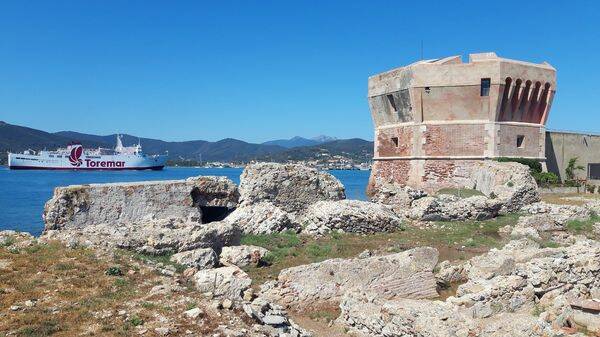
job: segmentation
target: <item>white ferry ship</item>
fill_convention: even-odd
[[[60,148],[55,151],[38,151],[28,150],[18,154],[12,153],[8,153],[8,164],[10,169],[32,169],[55,170],[157,170],[163,169],[167,159],[167,155],[147,155],[143,153],[140,144],[128,147],[123,146],[121,136],[118,135],[115,149],[96,148],[98,149],[84,149],[80,143],[75,142],[68,145],[67,148]]]

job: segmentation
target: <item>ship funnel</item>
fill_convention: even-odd
[[[117,137],[116,145],[115,150],[117,152],[121,152],[123,151],[123,147],[122,140],[121,141],[122,136],[118,134]]]

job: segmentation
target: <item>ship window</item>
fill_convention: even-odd
[[[396,147],[400,146],[399,145],[399,138],[397,137],[392,137],[391,139],[395,146]]]
[[[489,96],[490,87],[491,83],[491,79],[489,78],[482,78],[481,81],[480,96]]]
[[[397,112],[397,109],[396,104],[394,98],[392,94],[390,94],[386,95],[386,96],[390,106],[393,110],[395,112]]]
[[[517,148],[521,148],[523,147],[524,135],[518,135],[517,138]]]

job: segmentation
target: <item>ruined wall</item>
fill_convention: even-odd
[[[585,170],[576,170],[576,177],[582,179],[588,178],[588,164],[600,164],[600,135],[594,135],[564,132],[547,131],[546,134],[546,145],[547,167],[548,171],[553,172],[558,175],[561,180],[566,179],[565,170],[570,159],[577,157],[577,164],[583,166]],[[599,183],[596,179],[594,182]]]

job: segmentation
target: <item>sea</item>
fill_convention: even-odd
[[[14,230],[28,232],[36,236],[40,235],[44,227],[42,216],[45,202],[51,198],[55,187],[77,184],[163,180],[183,179],[196,176],[224,176],[230,178],[238,185],[243,168],[190,168],[168,167],[160,171],[54,171],[32,170],[10,170],[5,167],[0,167],[0,230]],[[365,193],[370,171],[352,170],[333,170],[329,171],[345,185],[347,199],[366,200],[367,198]]]

